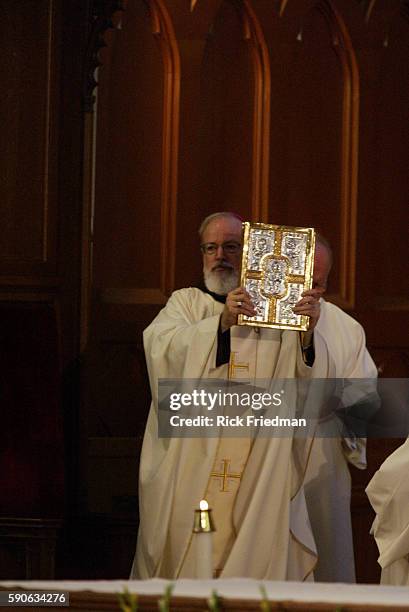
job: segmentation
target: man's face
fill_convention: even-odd
[[[227,217],[220,217],[211,221],[204,230],[201,241],[203,245],[213,245],[213,253],[203,253],[203,270],[206,287],[211,291],[224,295],[239,286],[239,274],[241,258],[241,248],[237,246],[242,244],[242,225],[239,219]],[[233,245],[237,245],[235,249]]]
[[[331,267],[331,260],[327,248],[323,245],[317,242],[316,246],[314,260],[313,283],[313,288],[322,289],[322,293],[326,293],[328,278]]]

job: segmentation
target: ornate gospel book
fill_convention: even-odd
[[[254,317],[239,314],[238,325],[245,325],[304,331],[308,329],[309,317],[295,314],[292,308],[301,298],[302,292],[312,287],[313,264],[315,244],[315,232],[313,228],[305,228],[245,222],[241,273],[241,284],[249,293],[257,311]]]

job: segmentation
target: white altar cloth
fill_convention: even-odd
[[[321,602],[331,604],[365,604],[369,606],[389,605],[391,610],[409,606],[409,587],[388,586],[353,584],[343,584],[259,581],[251,579],[235,579],[197,580],[181,579],[174,582],[174,588],[172,596],[208,598],[214,590],[219,596],[230,599],[253,600],[261,600],[260,585],[264,585],[268,598],[275,601],[314,602]],[[91,592],[103,594],[113,594],[123,592],[126,587],[130,592],[142,595],[162,595],[167,585],[171,584],[170,580],[156,579],[142,581],[129,581],[125,580],[103,581],[0,581],[1,590],[19,588],[34,590],[84,592]]]

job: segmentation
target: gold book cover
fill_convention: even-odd
[[[297,315],[293,312],[293,307],[301,298],[302,292],[312,287],[313,266],[315,245],[315,229],[256,223],[244,222],[243,252],[241,266],[241,284],[249,293],[257,311],[257,315],[253,317],[238,315],[238,325],[245,325],[304,331],[308,330],[309,316]]]

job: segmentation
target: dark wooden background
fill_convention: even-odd
[[[238,211],[245,219],[318,227],[331,242],[336,256],[329,298],[359,319],[367,333],[367,344],[383,376],[409,376],[409,286],[408,253],[409,201],[409,2],[400,0],[69,0],[4,0],[0,6],[1,96],[2,137],[0,146],[1,192],[0,277],[2,426],[0,456],[2,496],[0,519],[62,520],[57,540],[56,575],[64,577],[126,577],[132,559],[137,527],[137,465],[149,398],[140,334],[174,289],[195,283],[202,273],[196,231],[203,216],[221,209]],[[366,482],[399,440],[369,441],[369,470],[354,474],[353,515],[359,581],[377,581],[376,549],[368,533],[372,517],[364,492]],[[23,556],[15,540],[4,543],[0,535],[0,573],[16,549],[20,555],[6,577],[24,577]]]

